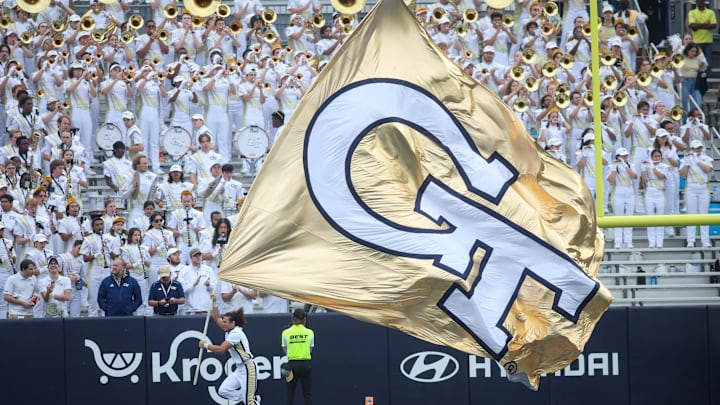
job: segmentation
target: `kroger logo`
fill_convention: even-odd
[[[403,375],[412,380],[423,383],[435,383],[444,381],[453,377],[459,370],[459,362],[452,356],[445,353],[433,351],[416,352],[408,356],[401,362],[400,369]]]

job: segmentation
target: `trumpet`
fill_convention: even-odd
[[[525,88],[526,88],[528,92],[534,92],[538,90],[540,85],[540,81],[533,76],[529,76],[525,81]]]
[[[611,66],[615,64],[617,60],[613,53],[607,51],[601,55],[601,59],[600,60],[603,65],[607,66]]]
[[[471,50],[466,50],[464,54],[465,58],[468,59],[474,59],[475,55],[474,54]]]
[[[340,22],[341,26],[352,26],[354,23],[354,16],[347,14],[342,14],[338,17]]]
[[[136,31],[140,29],[144,26],[144,20],[142,16],[135,14],[131,16],[130,15],[128,22],[129,26]]]
[[[670,110],[670,116],[672,120],[676,121],[680,121],[685,114],[685,111],[681,106],[677,105]]]
[[[62,34],[63,33],[56,33],[52,38],[52,43],[54,48],[59,48],[64,46],[65,44],[65,40]]]
[[[682,68],[685,64],[685,58],[683,55],[679,54],[673,54],[671,58],[671,66],[676,69],[678,69]]]
[[[270,89],[271,87],[271,83],[267,82],[264,82],[263,84],[263,88],[266,89]]]
[[[446,14],[444,9],[441,7],[435,7],[432,12],[432,16],[435,20],[439,20],[443,18],[445,15]]]
[[[469,9],[466,9],[463,16],[464,20],[468,23],[472,23],[477,21],[478,19],[478,11],[472,8],[467,8]]]
[[[487,67],[483,67],[480,71],[480,74],[483,76],[488,76],[490,73],[489,69]]]
[[[617,107],[622,107],[626,105],[628,101],[628,97],[626,93],[624,92],[615,92],[617,93],[613,94],[612,101],[616,108]]]
[[[635,26],[629,26],[627,30],[627,35],[632,38],[634,38],[638,36],[639,34],[638,28]]]
[[[135,69],[135,65],[130,64],[127,68],[128,72],[133,73],[134,73]]]
[[[652,76],[647,72],[639,72],[636,77],[637,81],[640,86],[645,87],[651,84],[652,80]]]
[[[528,48],[522,51],[522,58],[523,62],[529,65],[535,62],[537,58],[536,53],[533,48]]]
[[[288,55],[292,55],[293,51],[294,51],[293,47],[292,47],[288,45],[284,50],[285,50],[285,51]]]
[[[236,68],[233,64],[232,66],[229,66],[227,70],[229,74],[235,74],[237,71],[237,66]]]
[[[295,76],[298,81],[302,81],[303,77],[304,77],[302,73],[297,73]]]
[[[216,14],[221,18],[226,18],[231,14],[231,10],[229,6],[225,4],[219,4],[216,10]]]
[[[69,56],[69,51],[65,50],[64,50],[60,52],[60,56],[65,59],[67,59]]]
[[[519,97],[514,101],[513,106],[514,110],[521,113],[527,111],[529,107],[529,103],[527,99],[523,97]]]
[[[570,54],[566,54],[561,58],[560,65],[563,69],[569,70],[573,68],[574,64],[575,64],[573,55]]]
[[[93,62],[93,57],[88,54],[84,55],[83,61],[87,64],[89,64]]]
[[[584,104],[588,107],[592,107],[594,99],[591,91],[587,91],[589,92],[586,92],[583,98],[583,100]]]
[[[558,7],[557,3],[553,2],[548,2],[544,5],[543,12],[547,17],[551,16],[556,16],[558,13]]]
[[[34,34],[28,31],[26,31],[22,33],[20,37],[20,41],[24,44],[28,44],[31,43],[34,37]]]
[[[331,4],[338,12],[342,13],[351,14],[355,14],[359,12],[364,8],[366,1],[364,0],[330,0]]]
[[[589,23],[585,23],[587,24],[583,25],[582,30],[583,34],[587,36],[590,36],[592,31],[591,25]]]
[[[66,110],[68,110],[71,106],[69,102],[66,101],[61,104],[61,109]]]
[[[266,25],[273,24],[277,19],[277,15],[274,10],[270,9],[266,9],[262,12],[261,17],[263,21]]]
[[[255,44],[252,49],[253,53],[258,54],[260,54],[262,49],[260,45],[259,44]]]
[[[177,17],[178,11],[177,6],[173,4],[168,4],[170,5],[165,6],[163,10],[164,16],[168,19],[174,19]]]
[[[513,80],[518,81],[518,82],[523,80],[526,76],[526,70],[519,66],[516,66],[511,69],[511,76]]]
[[[463,24],[461,24],[456,28],[456,32],[459,37],[464,37],[467,35],[468,29],[467,25]]]
[[[656,62],[651,65],[650,71],[650,75],[653,77],[661,77],[665,69],[665,66],[657,62]]]
[[[242,32],[243,26],[242,22],[238,20],[232,20],[228,25],[229,28],[232,34],[240,34],[238,33]]]
[[[130,82],[134,81],[134,73],[130,71],[126,73],[124,79],[126,82]]]
[[[184,54],[181,59],[183,63],[188,63],[191,59],[190,55],[188,54]]]
[[[164,81],[166,77],[166,73],[164,72],[159,72],[157,75],[158,82],[159,81]]]
[[[90,76],[90,79],[93,80],[93,81],[98,79],[98,76],[96,72],[92,72]]]
[[[169,39],[170,37],[170,36],[169,32],[165,29],[162,29],[157,32],[158,38],[161,41],[165,41]]]
[[[200,77],[205,77],[207,73],[204,69],[200,69],[199,71],[198,69],[197,76]]]
[[[555,30],[555,26],[551,23],[550,22],[546,22],[542,24],[541,29],[541,33],[546,36],[551,36]]]
[[[614,75],[610,74],[609,74],[602,79],[602,83],[605,87],[607,90],[611,91],[616,89],[618,85],[619,84],[617,79]]]
[[[156,56],[151,60],[151,64],[154,66],[155,66],[159,65],[162,61],[162,59],[161,58]]]
[[[563,109],[568,107],[570,103],[570,100],[568,95],[564,93],[562,93],[557,96],[555,103],[557,107]]]
[[[38,89],[36,93],[37,97],[42,98],[44,95],[44,91],[42,89]]]
[[[507,28],[511,28],[515,24],[513,16],[509,15],[505,15],[502,20],[502,24]]]
[[[123,32],[120,37],[121,42],[128,44],[133,42],[137,33],[133,30],[129,30],[124,32]]]
[[[312,17],[312,25],[316,28],[320,28],[324,26],[326,22],[325,17],[320,13],[315,13]]]
[[[542,67],[541,72],[543,76],[547,78],[551,78],[557,75],[557,69],[554,63],[552,62],[546,62]]]

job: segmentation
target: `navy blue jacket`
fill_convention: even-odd
[[[100,284],[97,299],[99,307],[105,312],[105,316],[131,316],[140,306],[143,302],[140,287],[135,279],[126,274],[121,280],[119,286],[112,275],[104,279]]]
[[[185,298],[184,291],[181,284],[176,281],[171,281],[168,289],[167,298],[163,289],[162,282],[158,279],[150,288],[148,302],[151,300],[158,301],[162,301],[163,299],[176,298]],[[154,313],[163,315],[172,314],[176,314],[178,310],[178,304],[168,304],[167,308],[159,305],[154,308]]]

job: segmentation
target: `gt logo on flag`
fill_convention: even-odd
[[[377,126],[389,122],[402,123],[431,138],[444,149],[453,162],[469,191],[498,206],[504,195],[517,178],[517,170],[496,152],[486,159],[479,154],[469,135],[441,101],[416,85],[396,79],[373,79],[353,83],[336,92],[317,110],[307,130],[303,158],[309,193],[318,210],[333,227],[351,240],[376,250],[398,256],[433,260],[434,266],[473,283],[464,289],[457,281],[444,295],[437,305],[467,331],[489,353],[499,361],[507,351],[511,335],[502,325],[526,276],[533,278],[555,293],[553,310],[575,323],[585,305],[599,288],[599,284],[588,276],[570,257],[489,207],[470,199],[447,186],[431,175],[425,179],[416,196],[415,212],[422,214],[444,229],[413,228],[390,221],[368,207],[354,189],[350,174],[351,158],[360,141]],[[382,94],[383,102],[357,108],[357,100],[370,100]],[[480,249],[485,252],[482,262],[474,263],[473,258]],[[470,274],[479,265],[478,275]]]

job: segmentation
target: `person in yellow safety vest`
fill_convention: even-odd
[[[295,391],[298,380],[300,381],[305,405],[312,405],[312,384],[310,360],[311,360],[311,353],[314,346],[314,332],[306,327],[307,316],[303,309],[296,309],[292,315],[292,326],[286,329],[282,333],[282,340],[281,345],[288,359],[288,363],[283,366],[283,373],[287,382],[286,389],[286,398],[285,405],[293,405]]]

